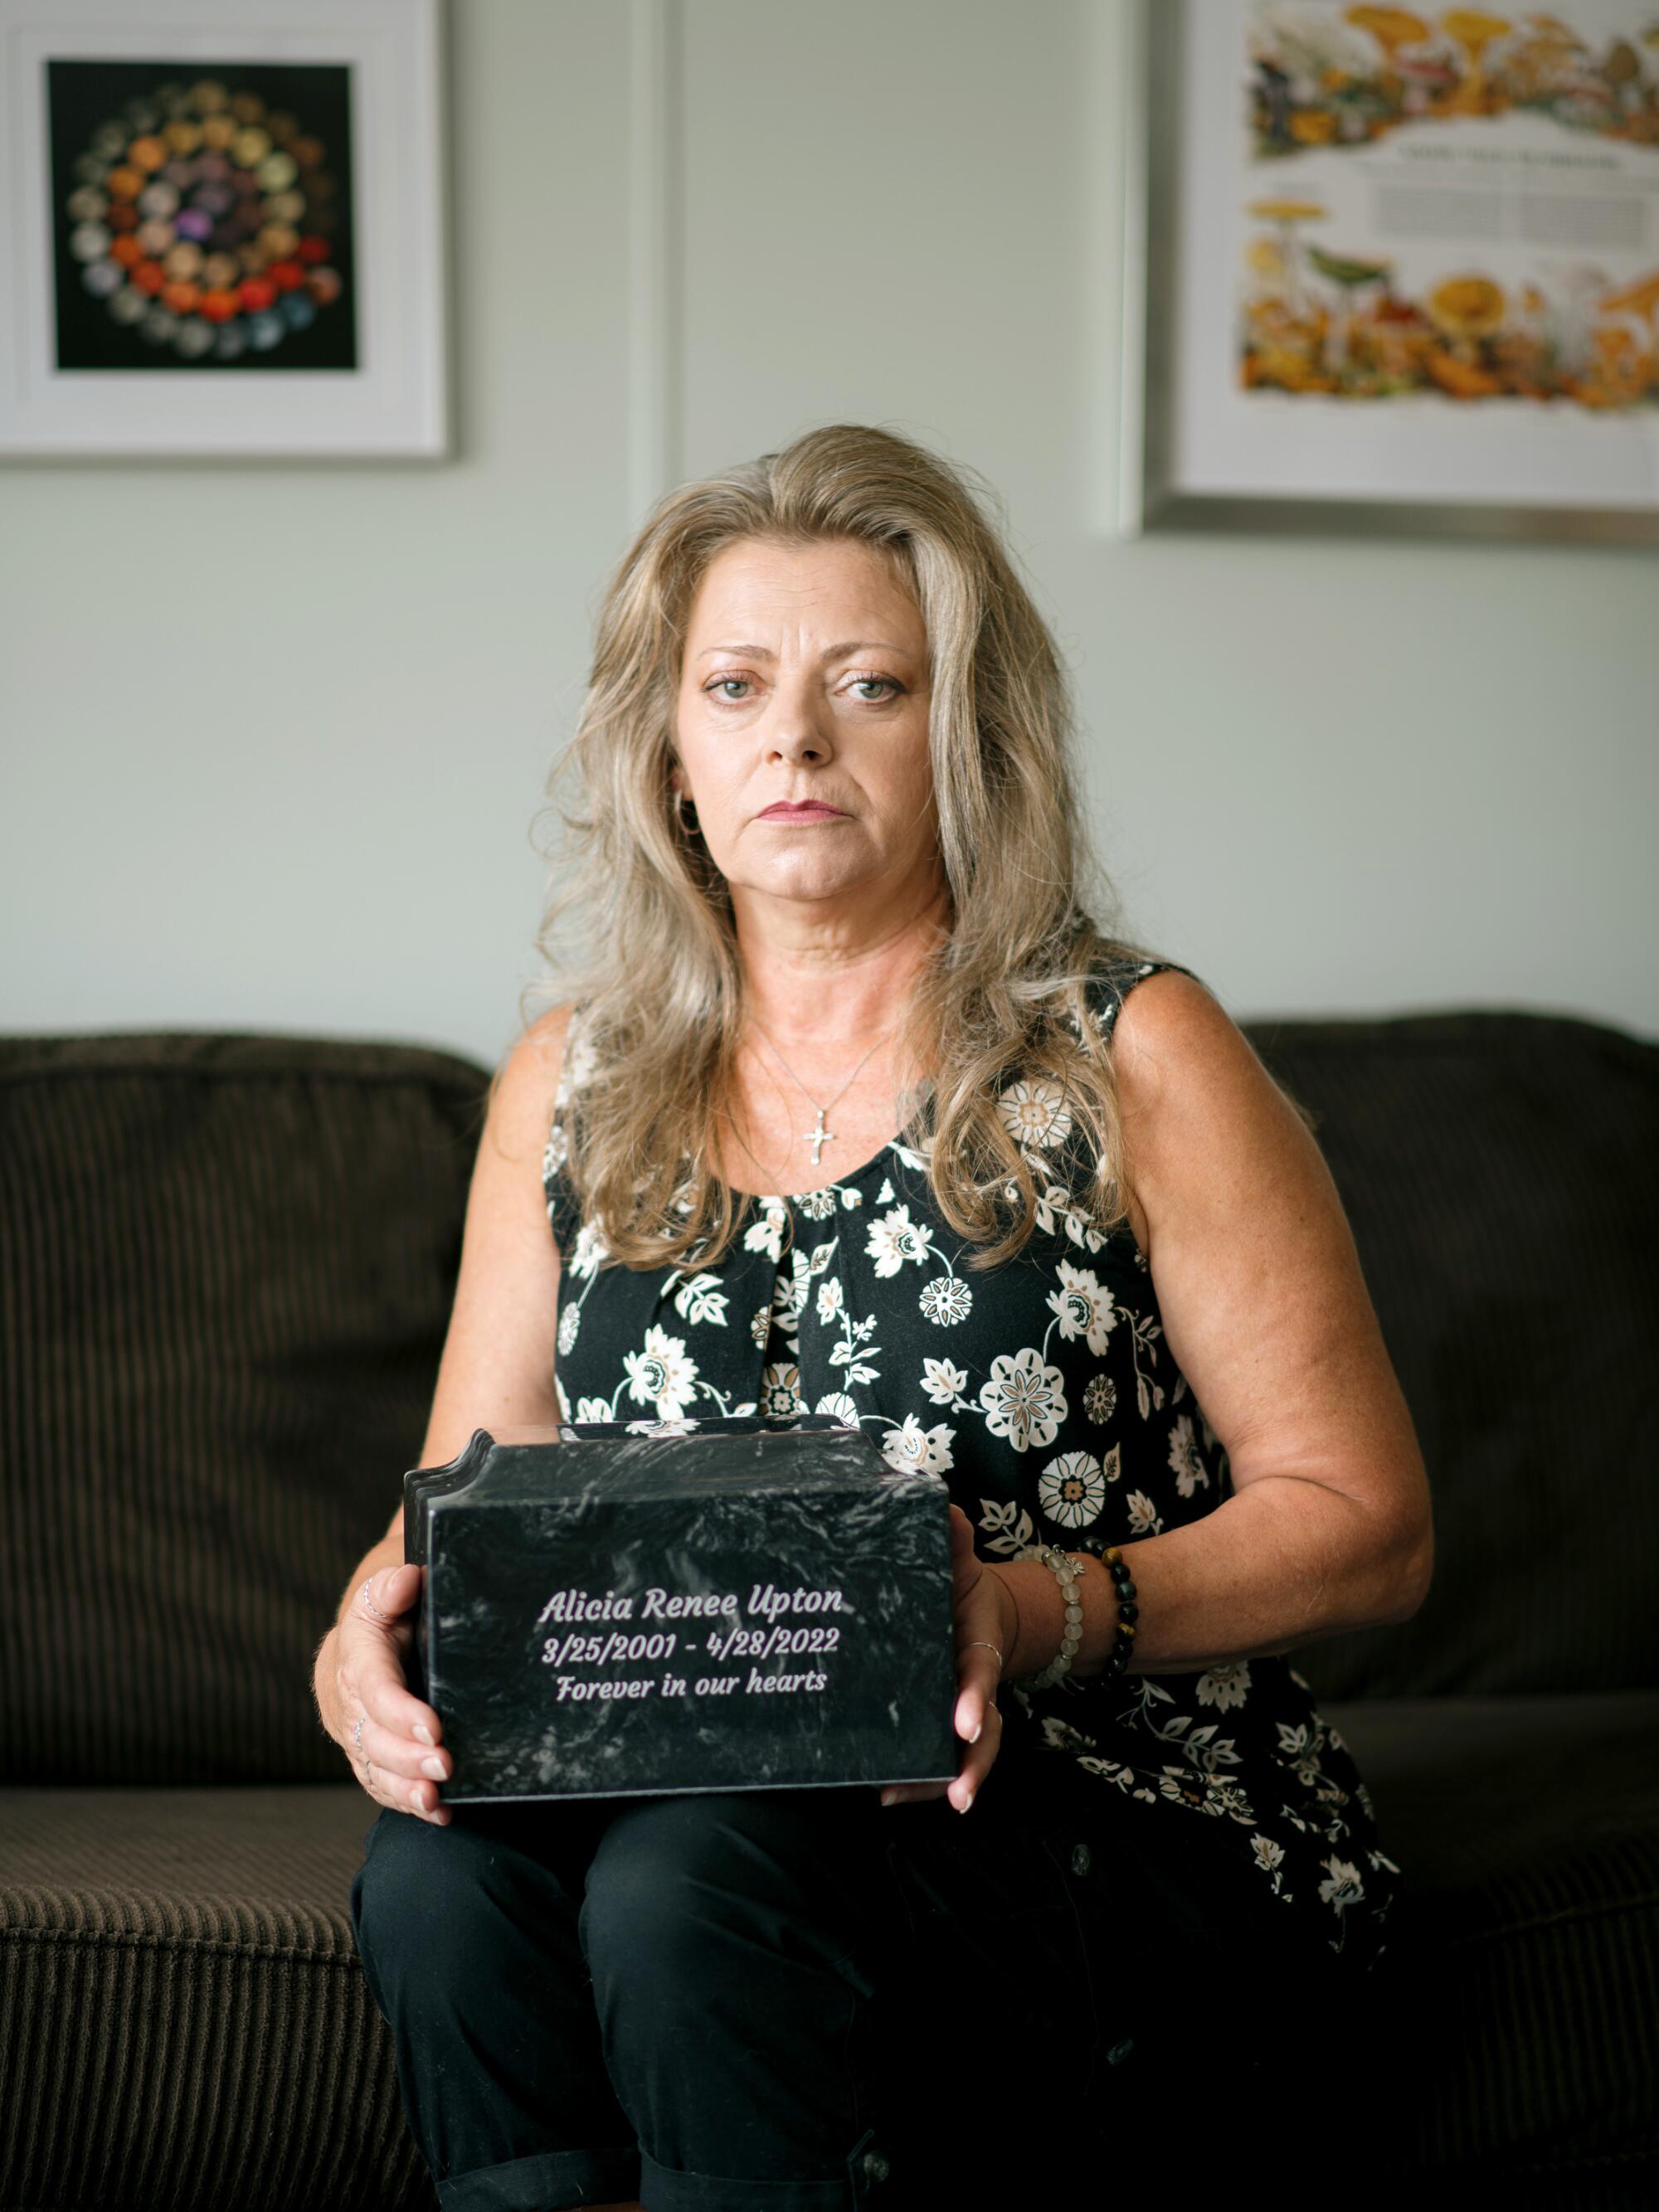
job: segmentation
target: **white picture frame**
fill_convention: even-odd
[[[1659,141],[1596,125],[1595,76],[1628,21],[1640,83],[1612,76],[1619,96],[1644,99],[1644,131],[1659,113],[1659,39],[1647,0],[1565,0],[1558,16],[1515,19],[1517,40],[1541,23],[1579,28],[1583,112],[1564,120],[1548,100],[1510,100],[1502,82],[1503,49],[1445,57],[1447,88],[1437,85],[1431,52],[1389,53],[1390,64],[1422,63],[1424,109],[1401,123],[1341,115],[1328,142],[1288,143],[1285,159],[1264,159],[1261,53],[1273,60],[1283,27],[1328,25],[1334,49],[1327,75],[1268,82],[1304,130],[1329,83],[1331,109],[1370,80],[1363,53],[1345,71],[1334,45],[1356,35],[1349,16],[1411,15],[1438,27],[1439,9],[1350,11],[1340,0],[1142,0],[1135,16],[1138,100],[1129,119],[1122,370],[1124,443],[1115,524],[1120,534],[1205,531],[1544,540],[1642,547],[1659,544],[1659,371],[1637,404],[1595,404],[1564,395],[1563,303],[1579,316],[1568,337],[1595,371],[1600,342],[1614,371],[1641,345],[1659,346]],[[1379,296],[1408,338],[1417,313],[1425,354],[1467,369],[1467,391],[1430,386],[1381,398],[1257,386],[1242,371],[1261,300],[1285,272],[1341,344]],[[1500,303],[1508,360],[1546,364],[1534,393],[1493,392],[1500,356],[1479,340],[1444,339],[1431,319],[1450,296]],[[1304,217],[1298,228],[1249,211],[1279,204]],[[1303,324],[1290,297],[1279,319],[1293,340]],[[1607,325],[1585,337],[1586,300]]]
[[[452,455],[443,0],[329,0],[328,7],[295,11],[277,0],[0,0],[0,460],[252,459],[442,460]]]

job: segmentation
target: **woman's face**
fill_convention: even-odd
[[[794,900],[832,900],[854,890],[887,894],[914,872],[931,870],[937,839],[928,743],[929,678],[927,635],[916,602],[881,555],[857,541],[837,540],[792,548],[746,539],[725,547],[706,569],[690,612],[677,702],[678,764],[672,782],[693,803],[712,858],[732,887]],[[781,802],[812,801],[817,811],[787,815],[768,812]]]

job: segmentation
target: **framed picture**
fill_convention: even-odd
[[[441,0],[339,0],[300,10],[276,0],[0,0],[0,142],[7,185],[0,198],[0,457],[444,459],[449,453]]]
[[[1316,0],[1151,0],[1138,21],[1145,99],[1133,136],[1125,386],[1130,398],[1119,521],[1125,531],[1235,528],[1659,544],[1659,0],[1565,0],[1550,15]]]

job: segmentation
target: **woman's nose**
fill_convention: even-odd
[[[810,710],[803,706],[789,706],[780,701],[775,709],[770,734],[773,745],[781,755],[788,757],[821,757],[829,751],[828,739]]]

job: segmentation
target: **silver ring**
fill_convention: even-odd
[[[355,1725],[353,1735],[354,1747],[361,1753],[362,1747],[362,1733],[367,1717],[365,1713],[359,1717]]]
[[[980,1645],[992,1650],[997,1656],[1000,1671],[1006,1665],[1004,1656],[1000,1650],[988,1639],[973,1639],[969,1643],[962,1647],[964,1650]]]
[[[381,1612],[374,1606],[369,1594],[372,1577],[365,1581],[361,1593],[363,1602],[370,1615],[378,1620],[386,1620],[394,1617]]]

